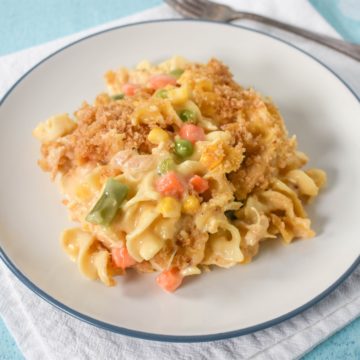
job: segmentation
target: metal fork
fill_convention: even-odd
[[[199,18],[207,20],[213,20],[227,22],[237,19],[245,19],[255,21],[282,29],[304,37],[329,47],[360,61],[360,45],[351,43],[324,35],[319,34],[302,28],[281,22],[267,17],[252,13],[241,11],[237,11],[228,6],[205,0],[164,0],[168,5],[173,8],[182,15],[189,18]]]

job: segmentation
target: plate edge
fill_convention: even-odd
[[[96,327],[124,335],[142,339],[169,342],[186,343],[205,342],[226,339],[249,334],[278,324],[299,314],[317,303],[334,290],[351,274],[360,263],[360,255],[346,271],[332,285],[308,302],[297,308],[281,316],[263,323],[242,329],[221,333],[205,335],[167,335],[148,333],[112,325],[90,317],[68,307],[52,297],[38,287],[21,272],[7,256],[0,245],[0,257],[11,272],[28,288],[43,299],[57,308],[74,317]],[[25,79],[30,73],[43,63],[60,52],[85,40],[102,34],[122,28],[154,23],[179,22],[209,23],[243,29],[252,32],[258,33],[276,40],[289,46],[314,60],[319,64],[326,69],[342,83],[346,87],[360,104],[360,98],[349,84],[348,84],[331,68],[316,57],[304,50],[279,37],[264,32],[259,30],[240,25],[224,23],[216,21],[185,19],[162,19],[139,22],[117,26],[88,35],[70,43],[53,52],[38,62],[22,75],[8,90],[0,100],[0,106],[4,103],[7,98],[21,81]]]

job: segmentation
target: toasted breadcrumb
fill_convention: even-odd
[[[280,234],[285,242],[291,242],[294,237],[309,237],[314,235],[300,201],[310,199],[311,192],[297,196],[298,185],[289,175],[289,171],[301,168],[308,160],[306,155],[298,151],[295,137],[289,137],[279,111],[269,98],[265,98],[252,89],[245,89],[236,83],[228,67],[213,58],[206,64],[181,62],[181,75],[172,78],[169,65],[165,70],[160,65],[152,67],[146,62],[133,71],[125,68],[107,72],[105,76],[109,92],[98,95],[93,104],[85,103],[75,112],[76,125],[72,123],[74,128],[42,142],[39,164],[44,171],[50,172],[52,178],[61,173],[63,179],[75,177],[78,169],[97,169],[94,184],[96,194],[109,177],[124,176],[137,166],[126,166],[119,159],[132,156],[155,159],[150,165],[152,173],[147,188],[153,188],[155,179],[165,173],[158,171],[164,152],[171,162],[168,171],[180,163],[180,157],[175,155],[174,144],[183,135],[179,130],[187,120],[200,126],[201,136],[189,146],[192,153],[187,157],[189,169],[194,162],[197,167],[190,175],[203,175],[209,189],[199,194],[190,187],[185,194],[195,196],[199,204],[193,216],[186,215],[184,210],[168,232],[162,234],[161,249],[152,257],[140,257],[143,261],[132,266],[141,273],[174,268],[181,271],[192,267],[210,269],[201,265],[206,257],[207,243],[213,234],[222,231],[226,243],[232,227],[220,227],[229,222],[239,230],[241,238],[240,249],[244,258],[237,258],[236,262],[248,263],[258,253],[260,241],[273,238]],[[102,232],[100,226],[84,222],[84,230],[93,233],[96,239],[95,246],[101,250],[107,249],[110,255],[113,242],[126,243],[127,227],[120,231]],[[62,202],[69,208],[72,219],[80,222],[89,211],[90,201],[85,204],[65,198]],[[312,169],[303,173],[303,180],[319,188],[325,185],[326,175],[322,170]],[[148,135],[153,128],[166,129],[165,140],[149,142]],[[159,76],[172,81],[156,89],[150,82]],[[109,270],[112,275],[125,273],[110,263]],[[226,267],[228,263],[217,255],[214,264]],[[182,111],[191,111],[192,117],[184,119]],[[176,200],[180,209],[184,207],[180,196]],[[181,178],[186,184],[189,180],[188,173]],[[131,93],[125,91],[124,84],[132,88]],[[138,226],[139,221],[135,215],[133,227]],[[76,184],[76,195],[83,184]],[[146,173],[143,165],[139,177]],[[141,205],[133,214],[142,212]],[[165,133],[156,129],[153,133]]]
[[[289,139],[279,112],[269,99],[264,99],[252,89],[245,90],[235,82],[228,68],[216,59],[211,59],[207,65],[189,64],[179,82],[185,83],[191,88],[194,100],[204,115],[209,116],[225,130],[231,131],[235,147],[227,149],[225,165],[229,178],[236,187],[236,196],[240,201],[256,189],[264,189],[269,185],[269,181],[283,169],[288,167],[296,147],[296,139]],[[42,145],[42,158],[39,163],[45,171],[50,171],[54,177],[58,171],[65,172],[74,167],[88,163],[106,164],[117,151],[124,149],[136,149],[141,153],[150,153],[153,146],[146,138],[152,127],[158,126],[171,131],[177,120],[167,117],[161,121],[150,117],[147,122],[134,124],[131,120],[134,115],[143,112],[144,106],[148,108],[152,106],[161,109],[163,99],[151,98],[149,88],[131,97],[127,97],[119,101],[112,101],[107,94],[100,94],[93,105],[85,103],[75,114],[79,125],[72,133],[60,139]]]

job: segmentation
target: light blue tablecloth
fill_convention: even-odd
[[[163,0],[61,0],[0,0],[0,56],[73,33],[121,17],[161,4]],[[360,11],[359,0],[309,0],[314,6],[333,26],[346,39],[360,43]],[[360,319],[358,319],[333,336],[304,357],[304,360],[360,359]],[[17,360],[23,358],[13,339],[0,319],[0,360]]]

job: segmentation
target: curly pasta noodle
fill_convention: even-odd
[[[41,142],[41,156],[39,164],[43,170],[50,172],[53,178],[59,178],[64,200],[72,219],[80,223],[80,227],[66,230],[62,235],[62,247],[86,277],[100,280],[108,286],[115,285],[114,275],[125,274],[125,268],[133,268],[141,272],[161,271],[156,282],[167,291],[174,291],[186,276],[198,274],[214,265],[226,268],[251,261],[258,252],[262,241],[279,237],[289,244],[296,238],[305,238],[315,236],[303,205],[315,198],[326,182],[326,173],[319,169],[303,169],[309,158],[298,150],[295,136],[289,137],[280,113],[270,99],[262,96],[253,89],[245,89],[235,82],[228,68],[216,59],[212,59],[206,64],[192,63],[180,57],[174,57],[158,65],[143,61],[133,70],[122,68],[105,74],[108,92],[99,95],[93,104],[84,103],[74,114],[74,119],[66,114],[53,116],[34,130],[34,134]]]

